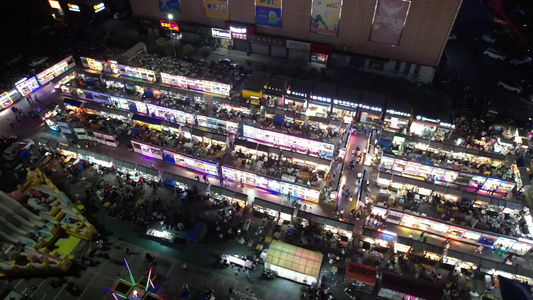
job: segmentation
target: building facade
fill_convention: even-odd
[[[442,54],[462,0],[410,0],[218,0],[130,0],[133,14],[140,30],[148,34],[163,35],[165,29],[180,33],[179,38],[200,42],[212,39],[219,46],[261,54],[339,66],[350,66],[372,72],[427,82],[431,80]]]

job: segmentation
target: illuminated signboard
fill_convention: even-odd
[[[87,58],[88,66],[91,69],[101,71],[103,70],[102,63],[93,59],[89,58]]]
[[[97,13],[103,11],[105,9],[105,5],[104,3],[100,3],[98,4],[93,6],[93,7],[95,11],[95,13]]]
[[[13,104],[13,101],[7,92],[4,92],[4,93],[0,95],[0,104],[1,104],[3,109],[6,108],[12,104]]]
[[[76,12],[80,12],[80,7],[77,5],[68,3],[67,5],[70,12],[71,11]]]
[[[172,21],[168,21],[160,20],[161,27],[165,30],[167,30],[179,32],[179,27],[177,23]]]
[[[235,39],[244,40],[248,40],[247,28],[241,28],[230,26],[230,30],[232,38]]]
[[[218,29],[216,28],[212,28],[212,36],[218,38],[227,39],[231,39],[231,32],[227,30]]]
[[[15,85],[16,88],[22,96],[26,96],[39,88],[40,86],[35,76],[29,78],[25,78],[17,82]]]
[[[52,8],[57,9],[61,9],[61,7],[58,1],[53,0],[49,0],[49,3]]]

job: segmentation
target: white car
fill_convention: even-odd
[[[493,48],[487,48],[483,53],[483,54],[488,56],[492,58],[502,60],[502,61],[506,59],[506,55],[503,54],[499,51]]]
[[[223,58],[218,60],[220,61],[218,62],[223,62],[225,64],[230,65],[230,66],[235,68],[238,67],[238,63],[232,61],[231,59],[227,58]]]
[[[510,91],[512,91],[518,94],[522,93],[523,89],[520,85],[514,82],[505,80],[501,80],[497,82],[497,85],[506,89]]]
[[[49,62],[49,58],[47,57],[39,57],[34,59],[29,63],[27,64],[31,67],[35,67],[45,63]]]
[[[496,39],[489,34],[485,34],[482,36],[482,40],[486,42],[494,44],[496,41]]]
[[[12,144],[6,149],[4,151],[3,155],[6,160],[13,160],[17,157],[18,153],[22,150],[29,150],[34,145],[34,141],[30,139],[24,139],[24,140],[16,142]]]
[[[529,64],[532,60],[532,58],[528,56],[523,55],[515,58],[510,61],[511,64],[516,65]]]
[[[450,36],[449,34],[448,40],[457,40],[457,35],[454,33],[450,33]]]

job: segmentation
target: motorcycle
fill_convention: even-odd
[[[270,280],[271,279],[272,279],[276,276],[270,271],[265,271],[262,273],[262,277],[263,277]]]

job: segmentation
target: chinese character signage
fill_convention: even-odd
[[[311,32],[316,33],[324,34],[333,36],[337,36],[338,32],[340,16],[341,12],[342,0],[313,0],[312,3],[311,28],[310,27]]]
[[[204,8],[206,13],[206,17],[211,18],[215,18],[224,20],[228,20],[229,18],[229,14],[228,1],[226,0],[204,0]]]
[[[158,0],[159,2],[159,8],[160,12],[179,13],[181,13],[181,9],[180,5],[179,0]]]
[[[281,10],[282,0],[256,0],[256,25],[268,26],[270,27],[281,28]]]
[[[160,24],[162,29],[167,30],[178,32],[180,31],[179,27],[177,23],[172,21],[168,21],[160,20]]]
[[[371,42],[380,43],[397,46],[399,45],[404,26],[408,13],[411,1],[395,0],[377,0],[376,10],[375,11],[374,20],[371,31],[370,40]]]
[[[15,85],[16,88],[22,96],[26,96],[39,88],[40,86],[35,76],[29,78],[25,78],[17,82]]]

